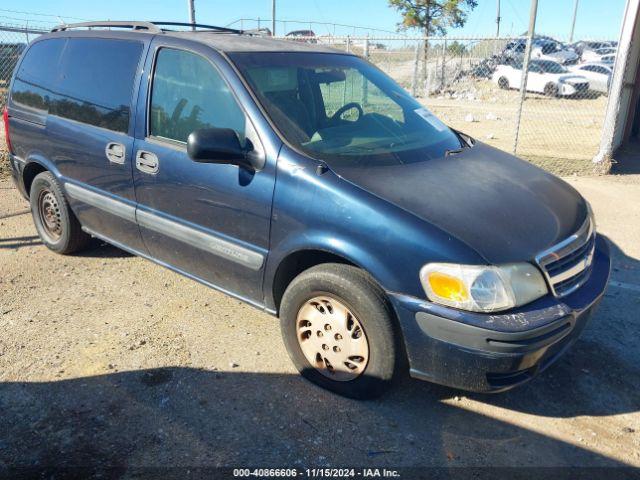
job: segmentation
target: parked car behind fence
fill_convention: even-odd
[[[26,47],[26,43],[0,43],[0,83],[7,83],[10,79],[16,64],[20,56]]]
[[[587,50],[582,54],[581,58],[583,62],[601,62],[604,57],[611,55],[615,55],[617,51],[617,48],[608,47],[606,48],[602,48],[595,50]]]
[[[590,90],[607,94],[609,90],[613,69],[611,64],[601,63],[584,63],[570,68],[571,71],[577,74],[584,76],[589,82],[589,86]]]
[[[573,96],[586,94],[589,88],[589,82],[584,76],[569,72],[566,68],[558,63],[547,60],[532,60],[529,64],[529,71],[527,77],[527,91],[542,93],[550,97],[563,96]],[[506,89],[520,87],[522,75],[522,64],[518,63],[498,66],[492,77],[494,82],[501,88]]]

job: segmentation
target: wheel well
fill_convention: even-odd
[[[22,175],[23,183],[25,190],[26,195],[29,196],[30,194],[30,189],[34,178],[40,173],[48,170],[40,164],[35,162],[32,162],[27,164],[24,168]]]
[[[332,253],[320,250],[303,250],[291,254],[284,259],[279,265],[275,275],[272,289],[275,306],[277,311],[279,311],[280,303],[286,289],[294,278],[304,271],[314,266],[325,263],[340,263],[350,265],[357,266],[343,257]]]

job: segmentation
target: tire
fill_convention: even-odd
[[[508,79],[505,77],[500,77],[498,80],[498,84],[499,88],[504,89],[509,89],[510,86],[509,83]]]
[[[382,290],[367,273],[353,266],[332,263],[315,266],[305,271],[293,280],[283,295],[280,311],[281,331],[286,348],[296,368],[308,380],[326,389],[347,397],[359,399],[376,398],[386,391],[397,377],[402,361],[405,357],[393,311]],[[337,360],[335,366],[324,362],[331,358],[332,362],[342,354],[341,360],[365,344],[369,347],[365,355],[359,349],[356,356],[350,356],[343,366]],[[345,330],[340,327],[343,306],[350,315],[346,315],[347,329],[351,321],[352,330]],[[316,349],[319,353],[314,358],[314,363],[308,359]],[[335,348],[341,345],[345,350],[335,354]],[[330,322],[334,327],[328,332],[326,327]],[[320,313],[313,311],[314,302],[318,304],[316,308]],[[338,319],[337,324],[328,319],[334,318]],[[307,311],[312,321],[306,320]],[[360,337],[356,338],[361,326]],[[326,341],[327,345],[318,345]]]
[[[544,94],[549,97],[557,97],[559,92],[558,89],[557,85],[556,85],[552,83],[548,83],[544,88]]]
[[[87,245],[91,237],[82,230],[79,222],[71,210],[59,184],[54,175],[46,171],[37,175],[32,182],[30,192],[30,203],[32,215],[36,229],[41,240],[50,250],[60,254],[70,254],[79,251]]]

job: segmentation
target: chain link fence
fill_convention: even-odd
[[[616,48],[615,42],[601,41],[582,41],[571,45],[550,37],[535,37],[528,66],[526,92],[520,92],[526,42],[525,38],[451,38],[363,37],[287,36],[287,40],[327,45],[365,57],[392,77],[448,125],[500,149],[514,153],[555,173],[563,175],[591,173],[593,169],[592,159],[598,151]],[[17,26],[0,26],[0,107],[5,106],[7,86],[18,58],[28,43],[44,31]]]
[[[15,25],[0,25],[0,111],[4,108],[6,100],[9,83],[15,67],[20,56],[30,41],[45,32],[42,30],[31,29],[23,26]],[[0,177],[8,172],[8,165],[6,148],[6,144],[4,140],[4,123],[0,121]]]

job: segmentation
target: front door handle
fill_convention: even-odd
[[[136,154],[136,168],[141,171],[145,173],[152,174],[156,174],[159,169],[159,162],[157,156],[153,153],[146,151],[138,150]]]
[[[126,148],[122,143],[111,142],[106,145],[105,150],[106,156],[110,162],[118,164],[124,164],[126,156]]]

